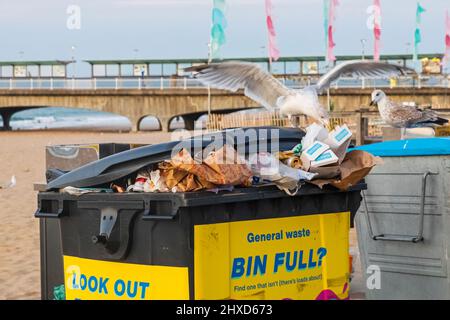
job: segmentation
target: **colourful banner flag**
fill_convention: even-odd
[[[339,4],[339,0],[329,0],[329,10],[328,23],[327,34],[326,36],[328,40],[327,43],[327,60],[329,61],[333,61],[337,60],[333,53],[333,49],[335,46],[335,42],[334,44],[333,38],[334,26],[333,28],[334,21],[336,17],[336,9]]]
[[[374,0],[374,9],[375,7],[374,16],[374,30],[373,28],[374,36],[374,59],[375,61],[379,61],[380,55],[380,50],[381,30],[381,7],[380,0]]]
[[[450,18],[448,10],[446,11],[445,28],[445,55],[443,61],[446,64],[450,64]]]
[[[276,35],[274,26],[272,18],[272,4],[271,0],[265,0],[266,21],[267,25],[268,33],[268,48],[269,58],[270,64],[272,61],[276,61],[279,59],[280,55],[279,49],[277,48],[276,41]]]
[[[225,29],[227,26],[227,22],[225,16],[225,0],[213,0],[212,19],[212,24],[210,38],[210,59],[215,59],[220,57],[220,48],[225,44],[226,40],[225,33]]]
[[[323,24],[325,39],[325,51],[327,51],[328,45],[328,38],[329,20],[329,12],[330,0],[323,0]]]
[[[413,60],[417,61],[418,59],[418,45],[421,41],[421,30],[420,32],[421,17],[422,13],[426,11],[420,4],[421,3],[417,2],[416,19],[416,26],[414,36],[414,43],[413,56]]]

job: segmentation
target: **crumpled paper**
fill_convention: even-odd
[[[211,153],[200,163],[192,158],[190,154],[187,150],[183,149],[171,159],[171,164],[176,168],[193,174],[199,178],[217,185],[237,185],[246,184],[252,175],[251,171],[243,159],[242,160],[233,147],[225,144],[223,147],[216,151]]]
[[[180,192],[197,191],[205,189],[215,188],[216,185],[194,175],[194,174],[178,168],[174,166],[172,162],[164,162],[159,164],[159,168],[161,173],[161,176],[165,181],[166,186],[173,192]]]
[[[186,149],[179,151],[170,161],[164,162],[159,164],[159,168],[167,186],[173,192],[178,192],[197,191],[205,189],[213,189],[222,186],[247,185],[252,174],[251,170],[232,147],[228,145],[224,145],[223,147],[216,151],[209,153],[203,162],[196,161]]]
[[[330,174],[340,171],[340,178],[325,178],[309,181],[309,183],[316,185],[321,189],[326,185],[331,185],[342,191],[345,191],[352,186],[358,183],[370,173],[371,169],[375,166],[383,163],[382,159],[364,151],[358,150],[354,150],[348,153],[347,153],[343,161],[339,166],[326,167],[321,167],[321,169],[329,168]]]

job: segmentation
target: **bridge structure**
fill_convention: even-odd
[[[68,77],[67,68],[74,61],[40,61],[0,62],[0,114],[3,119],[4,129],[10,129],[10,119],[15,112],[38,107],[58,107],[81,108],[108,112],[124,116],[130,119],[134,130],[138,130],[141,120],[147,116],[154,116],[159,120],[162,130],[169,130],[169,125],[174,118],[181,117],[184,121],[186,129],[193,129],[195,121],[201,116],[209,112],[216,113],[225,113],[259,106],[239,92],[234,93],[218,90],[209,90],[194,79],[183,73],[182,69],[195,64],[206,63],[206,59],[181,59],[177,60],[90,60],[86,61],[91,67],[90,77]],[[422,63],[422,73],[416,78],[382,79],[358,79],[342,78],[334,84],[327,94],[320,97],[321,103],[335,111],[352,111],[368,105],[371,91],[375,88],[381,88],[396,101],[414,101],[418,104],[430,105],[434,108],[448,108],[450,104],[450,77],[442,72],[440,61],[442,54],[429,54],[420,56]],[[245,60],[259,64],[288,86],[294,88],[300,88],[313,83],[334,64],[327,64],[323,57],[285,57],[270,65],[266,58],[242,58],[233,60]],[[381,56],[381,60],[408,66],[412,63],[412,56],[408,55]],[[339,63],[343,61],[360,59],[360,56],[340,56],[335,63]]]

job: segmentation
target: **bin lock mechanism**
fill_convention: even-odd
[[[110,237],[113,228],[116,222],[117,218],[117,209],[115,209],[110,207],[106,207],[108,208],[101,208],[100,211],[101,211],[100,230],[99,234],[96,236],[92,236],[92,242],[96,244],[98,243],[105,244],[107,243]]]

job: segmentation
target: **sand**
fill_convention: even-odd
[[[0,189],[0,299],[40,299],[40,267],[39,244],[39,221],[33,216],[37,206],[36,193],[33,189],[33,182],[45,182],[45,146],[57,144],[105,142],[144,143],[156,143],[170,140],[170,135],[166,133],[129,133],[125,134],[113,133],[52,132],[0,132],[0,163],[2,167],[0,171],[0,185],[10,181],[12,175],[16,175],[17,185],[12,189]],[[361,274],[358,269],[357,276],[352,285],[359,283],[356,287],[360,290],[361,282]],[[356,241],[354,231],[351,231],[351,246],[355,247]],[[354,298],[361,298],[361,294],[357,294]]]
[[[40,299],[40,268],[39,245],[39,221],[33,215],[37,207],[36,193],[33,189],[33,183],[45,181],[45,146],[57,144],[104,142],[156,143],[170,140],[170,135],[166,133],[131,133],[127,134],[113,133],[55,132],[0,132],[0,163],[2,167],[0,171],[0,185],[10,181],[12,175],[16,175],[17,185],[12,189],[0,189],[0,299]]]

